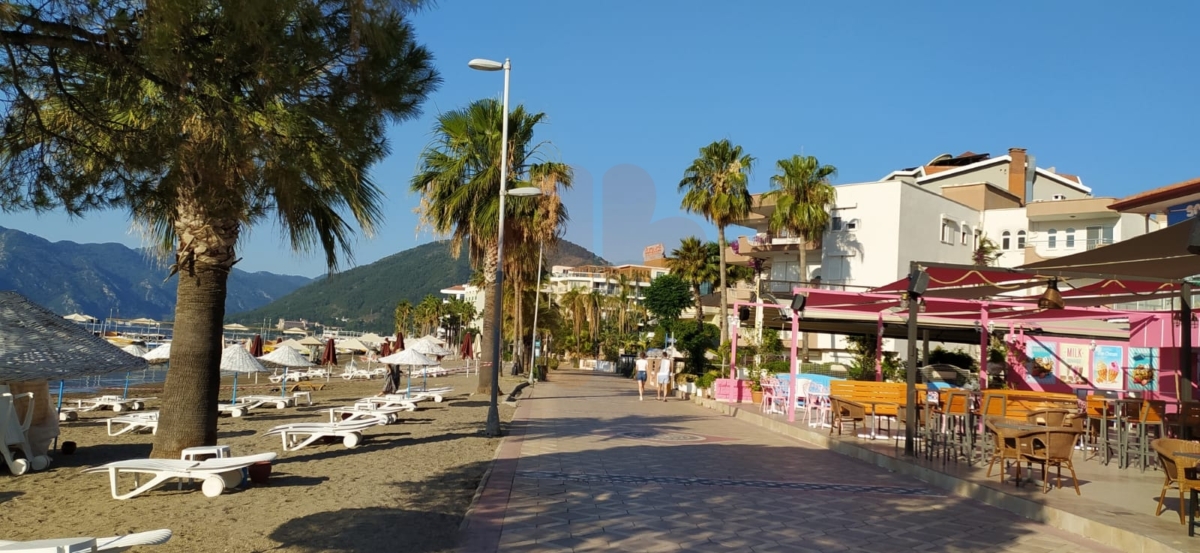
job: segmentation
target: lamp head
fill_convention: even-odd
[[[506,190],[506,195],[521,197],[531,197],[543,195],[543,191],[537,187],[528,186],[524,187],[519,187]]]
[[[1047,288],[1038,300],[1037,304],[1040,309],[1065,309],[1065,303],[1060,292],[1057,288],[1057,280],[1051,279],[1047,284]]]
[[[484,71],[497,71],[504,68],[504,64],[496,61],[480,58],[469,60],[468,65],[472,69]]]

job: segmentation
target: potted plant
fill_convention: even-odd
[[[762,370],[756,370],[750,379],[750,383],[752,400],[755,404],[761,404],[763,395],[763,385],[762,380],[766,378],[767,372]]]

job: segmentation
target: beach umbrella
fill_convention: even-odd
[[[62,318],[75,322],[92,322],[96,320],[96,319],[90,316],[84,314],[78,313],[73,313],[73,314],[65,316]]]
[[[408,389],[406,392],[406,397],[411,395],[411,367],[419,366],[426,367],[439,364],[414,350],[408,349],[395,354],[390,355],[379,360],[381,363],[398,365],[410,367],[408,374]]]
[[[148,351],[146,348],[138,344],[130,344],[120,349],[125,352],[139,358],[145,355]],[[122,398],[125,399],[128,397],[128,392],[130,373],[127,371],[125,376],[124,389]]]
[[[472,344],[472,334],[469,332],[465,332],[462,337],[462,341],[459,354],[462,359],[468,359],[473,357]]]
[[[424,355],[443,356],[453,353],[427,337],[414,340],[410,340],[408,349],[412,349]]]
[[[389,343],[385,341],[380,346],[380,356],[385,357],[391,354],[391,349]]]
[[[275,366],[280,366],[284,367],[283,379],[281,383],[281,397],[286,395],[286,386],[288,369],[294,367],[309,367],[314,366],[296,350],[285,346],[278,347],[270,353],[260,357],[259,359]]]
[[[238,373],[254,373],[267,372],[267,369],[244,348],[237,345],[232,345],[223,350],[220,366],[220,370],[234,373],[233,389],[231,402],[236,402],[236,397],[238,377]]]
[[[263,341],[261,335],[257,334],[252,339],[251,347],[249,353],[254,357],[261,357],[263,354]]]
[[[395,336],[395,343],[396,349],[393,351],[400,351],[405,349],[405,345],[404,338],[403,334],[401,332],[397,332]]]
[[[170,348],[171,344],[169,342],[161,345],[149,351],[142,356],[144,360],[151,363],[168,362],[170,357]]]
[[[330,366],[337,366],[337,357],[334,339],[330,338],[326,343],[322,358],[321,365]]]
[[[234,324],[224,325],[223,329],[238,332],[244,332],[250,330],[249,328],[241,324],[233,323]]]

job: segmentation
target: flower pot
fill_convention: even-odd
[[[751,395],[753,403],[758,404],[762,403],[763,392],[760,390],[752,390]]]
[[[270,461],[260,461],[248,467],[249,479],[251,482],[257,485],[266,485],[273,469]]]

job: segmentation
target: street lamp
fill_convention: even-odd
[[[492,362],[492,383],[485,432],[488,437],[496,437],[500,435],[500,429],[498,407],[498,383],[500,371],[503,280],[503,261],[505,202],[505,197],[510,194],[517,196],[533,196],[541,193],[540,189],[533,187],[521,187],[508,192],[506,188],[508,167],[508,148],[509,90],[511,66],[510,60],[506,58],[503,63],[486,59],[477,58],[469,61],[468,66],[473,69],[484,71],[504,70],[504,82],[502,100],[502,129],[500,163],[500,192],[499,219],[494,299]]]

